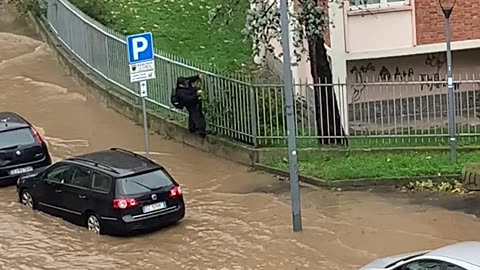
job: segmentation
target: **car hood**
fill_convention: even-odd
[[[408,259],[422,255],[430,251],[428,250],[424,251],[419,251],[408,253],[393,256],[382,258],[375,260],[361,268],[360,270],[369,270],[380,269],[384,269],[391,264],[395,263],[395,262]]]
[[[22,175],[18,178],[21,180],[24,180],[35,177],[44,171],[49,166],[45,166],[36,169],[32,171]]]

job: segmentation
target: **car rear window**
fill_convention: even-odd
[[[155,171],[131,177],[119,179],[118,185],[119,193],[123,195],[131,195],[151,192],[153,190],[159,189],[165,187],[172,186],[173,182],[171,178],[161,169]]]
[[[23,128],[21,129],[9,130],[0,132],[0,149],[5,148],[10,148],[8,147],[27,145],[35,143],[35,140],[29,128]]]

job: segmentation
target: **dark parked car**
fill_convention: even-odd
[[[40,135],[29,122],[17,114],[10,112],[0,112],[0,185],[2,186],[14,184],[20,175],[51,165],[51,159],[45,142]]]
[[[22,204],[33,209],[39,209],[87,227],[89,231],[99,234],[121,234],[148,229],[153,229],[161,226],[173,224],[184,218],[185,212],[185,206],[180,186],[162,166],[145,157],[123,149],[113,148],[108,150],[91,153],[57,162],[41,172],[25,175],[19,178],[17,185],[19,200]]]

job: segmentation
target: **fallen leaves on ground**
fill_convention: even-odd
[[[465,188],[463,184],[457,180],[449,181],[435,182],[431,180],[427,180],[425,181],[419,181],[411,182],[404,186],[399,189],[403,192],[413,192],[417,191],[424,192],[439,192],[459,194],[465,194],[470,192]]]

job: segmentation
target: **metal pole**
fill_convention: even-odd
[[[447,107],[448,121],[449,138],[450,150],[450,162],[455,163],[457,159],[457,149],[456,134],[455,111],[455,106],[454,87],[452,71],[452,65],[451,42],[450,19],[451,10],[445,13],[445,24],[447,59],[447,101],[448,109]]]
[[[142,81],[141,83],[140,81],[140,93],[142,101],[143,121],[144,131],[145,151],[146,157],[149,158],[149,136],[147,116],[146,100],[147,94],[147,85],[146,81]]]
[[[288,6],[288,0],[280,0],[281,41],[283,50],[283,72],[284,88],[286,108],[285,107],[287,122],[288,148],[289,156],[289,168],[290,174],[291,196],[293,227],[293,231],[297,232],[302,230],[302,228],[300,194],[297,163],[296,131],[294,110],[293,91],[293,84],[291,67],[290,44],[289,29]]]

